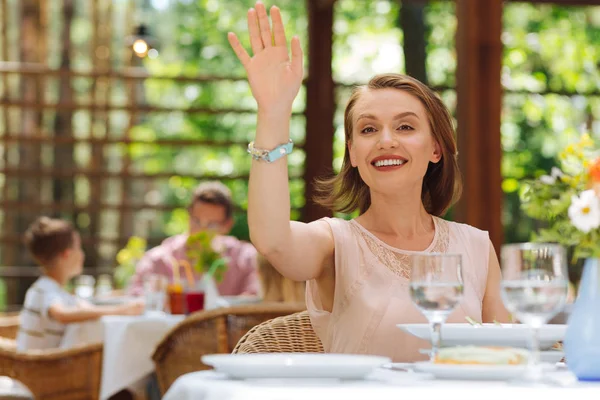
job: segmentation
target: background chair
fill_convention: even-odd
[[[320,353],[324,352],[322,344],[313,329],[307,311],[303,311],[294,314],[280,317],[264,322],[256,326],[243,336],[234,349],[232,353],[263,353],[286,352]]]
[[[30,390],[36,400],[97,400],[99,396],[102,361],[102,344],[95,344],[63,350],[62,349],[24,352],[17,352],[15,342],[7,339],[0,339],[0,376],[7,376],[20,382]]]
[[[19,313],[2,313],[0,316],[0,337],[5,338],[11,339],[15,339],[18,331],[19,325]]]
[[[157,347],[153,356],[158,383],[163,395],[178,377],[187,373],[211,368],[201,362],[201,357],[207,354],[230,353],[241,338],[253,327],[265,321],[284,315],[288,315],[305,309],[305,305],[301,303],[260,303],[262,304],[243,305],[198,312],[191,315],[172,329]]]

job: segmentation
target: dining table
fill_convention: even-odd
[[[170,329],[185,318],[185,315],[172,315],[167,313],[154,311],[147,311],[143,315],[135,316],[105,316],[95,321],[68,325],[61,344],[61,348],[66,348],[99,342],[103,342],[103,353],[100,395],[101,400],[107,399],[114,394],[133,385],[146,378],[155,370],[151,357],[157,345]]]
[[[437,379],[431,375],[412,371],[409,366],[405,369],[398,371],[387,368],[377,368],[364,379],[355,380],[286,378],[260,379],[232,379],[222,373],[212,370],[189,373],[178,378],[164,395],[163,400],[287,400],[372,399],[383,400],[414,399],[458,399],[462,400],[503,399],[522,399],[533,396],[537,399],[558,398],[562,399],[593,400],[600,398],[600,383],[580,382],[565,368],[546,374],[542,382],[534,385],[526,385],[511,381],[487,380],[453,380]]]

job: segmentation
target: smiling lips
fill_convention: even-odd
[[[395,156],[381,156],[383,157],[378,157],[374,159],[371,163],[377,170],[384,171],[392,170],[397,169],[401,167],[409,161],[401,157]]]

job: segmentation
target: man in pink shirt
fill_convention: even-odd
[[[171,282],[173,278],[173,259],[189,261],[186,255],[186,241],[189,235],[206,230],[214,231],[219,235],[215,240],[214,244],[216,248],[222,249],[222,255],[228,259],[227,270],[221,282],[217,284],[219,294],[223,296],[246,295],[257,295],[259,291],[259,282],[257,272],[257,253],[254,247],[249,243],[228,235],[233,225],[233,204],[230,190],[220,182],[206,182],[201,184],[194,190],[192,202],[188,210],[190,218],[188,233],[177,235],[166,239],[158,246],[149,250],[139,262],[136,267],[136,272],[130,282],[128,292],[133,295],[139,295],[143,293],[143,286],[144,278],[151,274],[158,274],[166,276]]]

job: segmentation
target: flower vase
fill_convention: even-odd
[[[600,381],[600,258],[590,258],[585,261],[577,298],[567,324],[567,329],[564,341],[565,358],[569,370],[575,374],[580,381]]]

